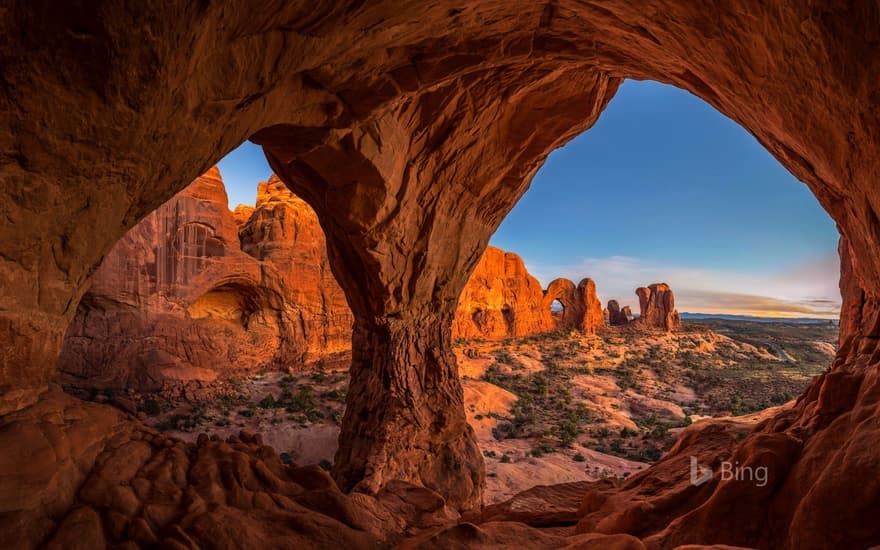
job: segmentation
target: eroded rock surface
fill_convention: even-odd
[[[260,185],[256,208],[241,222],[248,209],[228,210],[226,193],[218,170],[214,168],[139,223],[111,251],[99,267],[66,335],[58,366],[68,382],[89,387],[132,388],[148,392],[171,388],[196,388],[221,376],[245,375],[266,368],[303,368],[308,362],[350,349],[351,314],[329,268],[323,237],[313,212],[291,194],[276,178]]]
[[[257,189],[256,208],[238,230],[243,251],[261,261],[269,268],[264,268],[262,285],[279,290],[288,305],[295,311],[293,323],[303,328],[305,336],[305,353],[307,358],[321,358],[349,350],[352,316],[342,291],[334,278],[327,256],[324,236],[314,211],[273,175],[268,182],[261,182]]]
[[[258,185],[256,207],[240,205],[230,213],[226,194],[219,172],[215,167],[139,223],[111,251],[97,271],[67,333],[58,366],[68,383],[78,386],[155,391],[178,387],[191,391],[214,379],[245,375],[266,368],[301,369],[312,362],[349,353],[352,314],[330,268],[323,232],[314,211],[274,176]],[[458,303],[452,337],[495,339],[538,334],[562,327],[593,331],[597,328],[595,286],[586,280],[562,299],[581,314],[557,324],[551,313],[538,280],[530,275],[518,255],[489,246],[467,284]]]
[[[259,434],[245,433],[223,440],[202,434],[196,444],[185,443],[140,425],[109,407],[86,403],[56,391],[45,395],[36,405],[0,419],[0,442],[3,446],[0,498],[0,545],[4,548],[103,548],[127,542],[143,547],[183,548],[200,547],[275,548],[288,547],[331,548],[369,548],[388,546],[408,533],[454,522],[458,516],[437,493],[399,481],[390,482],[375,496],[343,494],[326,472],[315,466],[284,465],[273,448],[262,445]]]
[[[681,320],[674,304],[674,293],[666,283],[656,283],[649,286],[636,289],[636,294],[639,298],[640,314],[638,321],[639,325],[644,328],[671,331],[681,327]]]
[[[576,286],[568,279],[561,278],[553,281],[549,284],[544,294],[545,309],[549,311],[554,300],[558,300],[564,309],[555,324],[556,328],[571,329],[576,329],[588,334],[595,334],[604,324],[603,309],[596,293],[596,285],[592,279],[584,279]]]
[[[614,326],[622,326],[627,324],[633,319],[629,305],[622,308],[622,310],[617,300],[608,300],[607,308],[609,325]]]
[[[480,338],[493,339],[525,336],[553,330],[555,323],[551,316],[549,307],[545,307],[544,293],[539,281],[529,274],[521,258],[515,254],[490,246],[485,252],[461,294],[452,329],[456,338]]]

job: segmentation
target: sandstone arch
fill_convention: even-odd
[[[256,314],[267,304],[268,300],[254,283],[243,283],[239,281],[222,282],[195,299],[188,307],[188,312],[192,318],[200,319],[204,318],[231,321],[247,328],[252,315]]]
[[[554,300],[558,300],[564,308],[557,325],[558,328],[576,329],[593,335],[604,323],[602,308],[597,296],[595,283],[590,279],[583,279],[576,287],[571,280],[560,278],[551,282],[548,286],[544,296],[545,309],[549,310]]]
[[[579,307],[576,296],[576,288],[573,282],[564,278],[558,278],[549,283],[544,295],[544,301],[545,307],[549,312],[554,301],[558,301],[562,305],[563,309],[557,325],[560,328],[573,328],[579,315]]]
[[[793,526],[768,540],[798,548],[797,528],[808,525],[828,543],[877,541],[874,531],[843,534],[830,521],[835,482],[860,478],[857,464],[822,444],[834,419],[836,438],[856,444],[869,433],[846,416],[879,416],[869,398],[874,382],[877,298],[880,288],[880,196],[880,117],[877,92],[879,7],[874,3],[739,1],[711,6],[680,0],[520,3],[486,0],[463,7],[413,2],[292,3],[283,7],[244,2],[233,6],[178,1],[150,14],[109,0],[71,7],[20,0],[11,3],[0,16],[2,75],[0,228],[0,415],[34,404],[52,378],[62,335],[97,263],[122,233],[247,137],[263,145],[276,173],[314,207],[326,232],[332,265],[355,315],[353,381],[337,475],[344,486],[374,489],[392,477],[403,477],[437,488],[454,504],[470,508],[480,500],[481,462],[460,410],[461,394],[448,344],[455,300],[494,230],[550,151],[593,124],[623,78],[656,79],[691,91],[746,128],[817,196],[845,236],[847,311],[834,371],[814,384],[793,416],[770,423],[765,430],[803,429],[809,460],[796,461],[778,500],[769,495],[771,524]],[[665,539],[764,542],[754,531],[688,530],[679,523]],[[859,518],[873,503],[866,497],[849,502],[847,519]],[[822,477],[807,464],[834,465],[835,478]],[[773,443],[757,436],[741,444],[767,449]],[[700,517],[709,517],[723,505],[701,504]],[[814,484],[809,497],[794,485]]]

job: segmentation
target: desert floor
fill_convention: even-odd
[[[511,340],[458,342],[455,349],[464,388],[466,411],[485,456],[487,472],[486,504],[497,502],[532,486],[606,478],[624,478],[659,458],[671,446],[682,427],[708,417],[742,416],[785,405],[802,392],[811,378],[830,366],[838,338],[835,324],[765,323],[709,319],[685,322],[684,329],[675,333],[644,333],[625,328],[606,328],[598,337],[562,332]],[[331,467],[345,403],[347,372],[337,366],[318,365],[309,373],[265,372],[246,379],[226,382],[216,398],[199,402],[137,395],[147,424],[191,441],[201,432],[228,437],[244,429],[261,433],[265,441],[291,462]]]

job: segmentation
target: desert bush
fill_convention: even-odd
[[[145,413],[149,416],[156,416],[161,413],[161,409],[159,403],[156,399],[148,399],[144,401],[142,408]]]

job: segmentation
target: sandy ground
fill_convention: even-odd
[[[581,448],[562,450],[536,458],[529,455],[533,445],[529,440],[509,439],[497,442],[491,433],[498,421],[489,415],[506,415],[517,399],[514,395],[494,385],[479,380],[465,379],[463,383],[467,416],[475,431],[486,461],[487,483],[484,503],[489,504],[505,500],[516,493],[536,485],[546,485],[574,481],[595,480],[604,477],[621,477],[640,470],[648,465]],[[339,425],[328,419],[302,426],[292,421],[284,410],[252,408],[256,413],[251,417],[242,416],[238,411],[250,409],[244,404],[232,407],[229,416],[223,416],[219,407],[208,404],[204,411],[205,423],[196,429],[165,429],[185,441],[195,441],[199,433],[206,432],[224,437],[236,435],[243,429],[261,433],[265,443],[286,454],[296,464],[331,464],[338,445]],[[269,373],[243,381],[239,389],[244,403],[251,403],[271,393],[276,398],[280,395],[279,382],[285,375],[281,373]],[[149,419],[150,425],[159,426],[175,415],[191,413],[191,405],[182,403],[175,407],[170,407],[159,416]],[[317,392],[332,388],[333,384],[317,385],[307,376],[293,376],[292,387],[309,382]],[[227,426],[216,426],[216,420],[227,418],[231,423]],[[510,463],[500,461],[503,454],[509,457]]]

